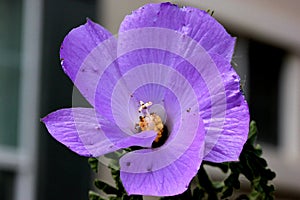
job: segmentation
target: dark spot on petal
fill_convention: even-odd
[[[152,167],[148,167],[147,170],[149,172],[153,171],[152,170]]]
[[[129,167],[131,164],[131,162],[127,162],[126,165],[127,166]]]
[[[185,111],[190,112],[191,110],[191,108],[189,108]]]

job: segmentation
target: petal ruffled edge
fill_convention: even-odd
[[[64,39],[61,46],[60,50],[60,54],[61,64],[64,71],[69,77],[82,94],[88,101],[94,107],[95,88],[100,77],[106,67],[115,59],[116,53],[117,40],[113,37],[111,33],[101,26],[93,22],[88,18],[85,24],[71,30],[68,34]]]
[[[76,77],[77,73],[88,54],[98,45],[102,42],[112,37],[111,33],[101,26],[93,22],[88,18],[85,24],[71,30],[64,39],[61,45],[60,52],[60,58],[62,62],[62,67],[66,74],[74,81]]]
[[[249,115],[248,106],[245,100],[241,101],[241,105],[228,110],[226,116],[226,120],[223,129],[224,129],[217,142],[212,149],[210,149],[208,153],[204,158],[204,160],[218,163],[225,162],[238,161],[240,155],[242,151],[244,145],[247,139],[249,127]]]
[[[220,133],[217,139],[213,137],[207,136],[206,139],[206,147],[204,160],[221,163],[224,162],[237,161],[245,143],[247,139],[248,135],[250,119],[249,110],[248,105],[245,99],[244,95],[241,90],[239,77],[229,62],[217,55],[213,55],[215,62],[217,66],[221,65],[223,66],[220,71],[225,89],[226,95],[226,112],[224,123],[221,130],[216,130]],[[205,126],[207,128],[209,127],[209,123],[217,120],[219,120],[204,114],[202,116],[204,120]],[[201,112],[204,113],[203,109]]]
[[[125,17],[120,26],[119,33],[134,29],[149,27],[157,27],[171,29],[188,36],[192,38],[199,43],[210,54],[217,54],[225,58],[229,61],[231,60],[234,50],[235,43],[235,39],[229,35],[221,24],[205,11],[190,7],[179,8],[177,5],[169,3],[160,3],[158,4],[148,4],[132,12],[132,14]]]

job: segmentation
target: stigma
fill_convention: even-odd
[[[152,104],[152,102],[149,102],[145,103],[142,101],[140,101],[140,106],[138,110],[141,114],[139,117],[139,122],[137,123],[135,128],[136,128],[138,132],[145,131],[153,130],[157,133],[157,137],[155,139],[153,143],[157,143],[160,142],[160,141],[163,136],[164,130],[164,126],[162,120],[160,116],[154,113],[150,113],[148,109]]]
[[[148,106],[149,107],[154,103],[150,102],[145,103],[142,101],[138,102],[140,103],[140,106],[138,110],[140,114],[143,110],[144,115],[145,114],[149,114],[148,110]]]

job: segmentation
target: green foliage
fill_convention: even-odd
[[[94,182],[94,185],[99,189],[103,191],[104,193],[109,194],[117,194],[118,192],[118,190],[112,186],[111,186],[104,182],[100,180],[96,179]]]
[[[98,172],[98,160],[95,158],[90,158],[89,157],[88,162],[92,170],[96,173]]]
[[[162,200],[199,200],[204,199],[211,200],[224,199],[249,200],[273,200],[274,185],[268,183],[275,178],[275,173],[269,169],[266,160],[262,158],[262,150],[260,146],[256,144],[257,130],[255,122],[253,120],[250,124],[248,139],[244,146],[238,162],[216,163],[208,162],[204,161],[199,170],[196,176],[186,191],[182,194],[170,197],[163,197]],[[95,181],[95,186],[109,197],[105,198],[111,200],[142,200],[142,196],[128,196],[121,182],[120,177],[119,169],[114,163],[110,167],[112,176],[115,181],[115,186],[112,186],[102,181],[98,180]],[[227,175],[224,180],[217,182],[212,180],[206,172],[205,165],[218,168]],[[242,176],[246,177],[250,184],[251,188],[250,192],[247,194],[241,194],[237,197],[236,191],[240,189],[240,177]],[[89,200],[101,200],[105,199],[95,192],[89,192]],[[98,160],[96,163],[95,159],[90,159],[89,162],[93,171],[98,172]]]
[[[99,195],[99,194],[92,191],[89,191],[89,200],[106,200]]]
[[[124,188],[120,179],[120,170],[118,166],[116,164],[114,160],[109,167],[111,171],[112,178],[114,179],[115,183],[115,185],[111,185],[103,181],[96,179],[94,182],[95,187],[107,196],[105,198],[98,193],[91,191],[89,193],[89,200],[143,200],[142,196],[136,195],[134,195],[128,196]],[[89,164],[90,164],[93,171],[97,173],[98,171],[98,160],[95,158],[90,158],[89,160]],[[115,152],[115,155],[108,155],[113,157],[115,156],[119,156],[123,155],[123,152]]]

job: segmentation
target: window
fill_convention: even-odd
[[[18,122],[19,106],[20,69],[20,41],[21,33],[20,35],[21,17],[21,0],[0,0],[0,78],[0,150],[0,199],[7,200],[11,200],[13,197],[13,188],[15,181],[16,170],[14,167],[18,163],[12,160],[16,159],[16,149],[18,144],[17,140],[18,134]]]
[[[0,99],[0,145],[17,146],[17,123],[19,94],[20,72],[20,48],[21,6],[21,0],[1,0],[0,3],[0,59],[1,60],[0,67],[0,92],[1,90]]]
[[[254,39],[246,39],[238,36],[237,47],[237,55],[234,56],[233,60],[238,63],[237,69],[241,77],[241,83],[243,86],[246,94],[250,109],[251,119],[256,121],[258,126],[259,131],[258,140],[273,145],[278,145],[279,123],[278,124],[279,116],[279,108],[280,84],[280,72],[282,71],[283,63],[286,54],[285,51],[277,47],[253,40]],[[246,68],[243,72],[240,68]]]
[[[49,1],[44,1],[43,20],[43,37],[42,41],[43,47],[42,52],[40,84],[41,85],[40,106],[41,107],[39,117],[43,117],[52,112],[61,108],[68,108],[72,106],[72,93],[73,83],[63,71],[59,56],[60,47],[63,40],[70,30],[85,23],[87,17],[95,21],[96,9],[96,2],[101,3],[103,1],[87,0],[51,0]],[[71,200],[87,199],[88,191],[92,184],[90,181],[90,168],[88,164],[87,158],[81,157],[74,153],[51,137],[44,125],[40,122],[39,137],[39,166],[37,178],[37,199],[48,200],[58,200],[73,199]]]
[[[298,199],[300,194],[297,192],[299,188],[298,183],[299,179],[297,171],[297,167],[300,163],[299,154],[300,137],[299,133],[300,129],[299,123],[300,119],[300,92],[299,88],[300,82],[299,78],[300,74],[300,58],[296,56],[291,55],[286,51],[278,47],[251,39],[247,39],[242,37],[238,37],[236,52],[233,61],[237,63],[237,70],[240,75],[249,105],[251,118],[257,122],[258,130],[258,141],[263,147],[264,156],[268,161],[270,167],[278,174],[274,181],[277,189],[277,197],[293,199]]]
[[[38,76],[40,25],[40,15],[41,5],[39,0],[0,0],[0,65],[0,168],[0,200],[30,200],[34,199],[35,189],[35,172],[36,166],[35,157],[36,147],[37,143],[35,142],[38,119],[37,112]]]

